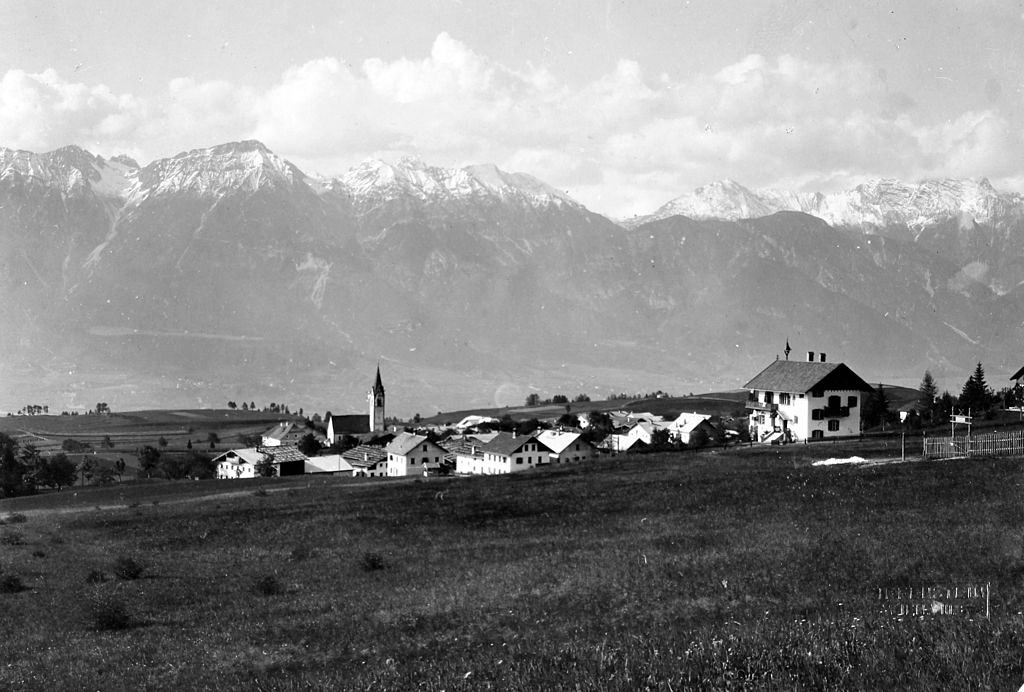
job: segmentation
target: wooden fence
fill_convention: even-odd
[[[972,436],[928,437],[923,438],[923,454],[925,458],[960,458],[976,456],[1024,456],[1024,430],[1015,432],[993,433]]]

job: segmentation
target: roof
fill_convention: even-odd
[[[763,370],[745,385],[746,389],[757,390],[806,393],[816,388],[834,390],[850,390],[869,391],[874,388],[843,363],[829,363],[776,360]]]
[[[386,460],[386,453],[384,449],[380,447],[365,445],[360,445],[342,453],[341,457],[353,467],[365,468],[373,466],[381,462]]]
[[[295,424],[291,422],[281,422],[263,434],[262,437],[280,440],[289,433]]]
[[[304,462],[309,458],[296,447],[284,445],[279,447],[261,448],[261,451],[271,457],[273,463]]]
[[[483,446],[482,452],[495,454],[506,456],[513,454],[529,441],[535,440],[542,444],[535,435],[525,435],[515,436],[506,432],[501,432],[489,442]]]
[[[419,445],[430,441],[426,436],[418,435],[413,433],[403,432],[398,435],[385,448],[387,453],[403,456],[407,454]]]
[[[581,433],[549,430],[544,430],[537,435],[538,442],[539,441],[555,454],[559,454],[575,442],[582,439]],[[584,441],[589,447],[589,442]]]
[[[710,415],[694,413],[687,413],[683,412],[673,421],[673,425],[676,430],[683,433],[687,433],[691,432],[695,429],[702,423],[709,420],[711,417]]]
[[[499,432],[491,432],[487,433],[474,433],[468,436],[477,440],[482,444],[487,444],[500,434]]]
[[[255,464],[259,463],[263,458],[264,454],[256,448],[244,448],[240,449],[231,449],[219,455],[213,459],[213,463],[221,463],[226,462],[238,464],[242,463]]]
[[[369,429],[369,416],[360,414],[351,414],[349,415],[332,415],[328,420],[328,425],[333,425],[333,431],[335,435],[348,433],[353,434],[366,433]]]
[[[1012,375],[1011,375],[1009,379],[1014,380],[1021,379],[1019,378],[1024,377],[1024,367],[1021,368],[1021,369],[1016,372]]]
[[[339,454],[325,455],[308,458],[305,463],[305,473],[329,473],[348,472],[352,471],[353,466]]]

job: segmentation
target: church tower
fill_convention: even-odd
[[[375,381],[367,396],[369,408],[369,432],[385,432],[384,420],[385,416],[385,392],[381,378],[379,365],[378,363]]]

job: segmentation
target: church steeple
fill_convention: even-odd
[[[384,424],[385,410],[385,390],[383,386],[380,371],[380,366],[378,361],[375,380],[367,396],[369,407],[369,432],[384,432],[385,428]]]

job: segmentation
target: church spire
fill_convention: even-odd
[[[786,344],[785,348],[784,350],[785,358],[788,362],[790,351],[792,350],[789,343],[788,339],[787,337]],[[378,372],[378,376],[379,378],[379,374]]]
[[[380,364],[378,360],[375,379],[371,389],[367,394],[367,398],[369,406],[369,432],[384,432],[385,428],[384,424],[385,412],[385,391],[382,382],[380,371]]]

